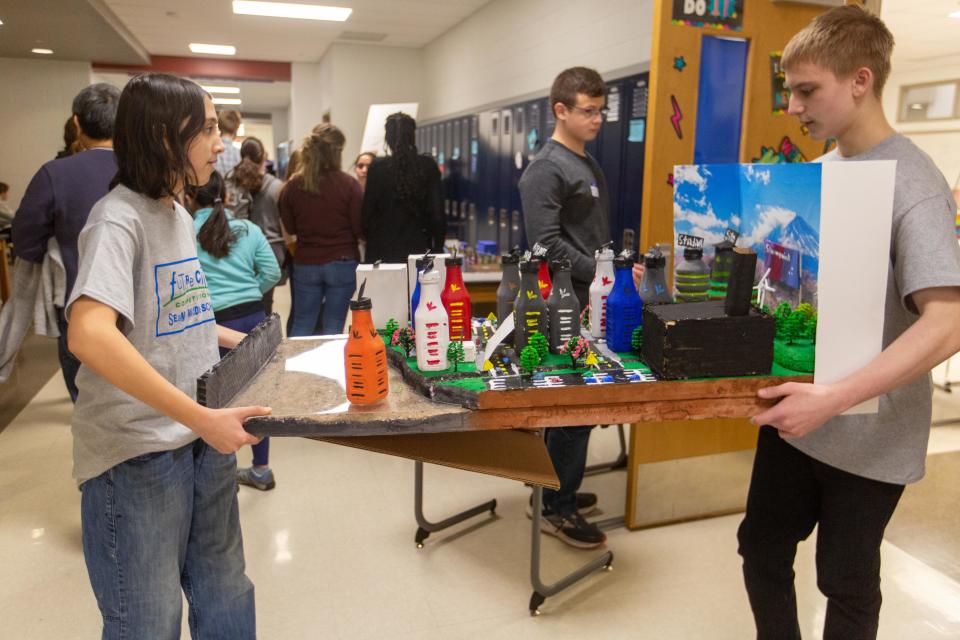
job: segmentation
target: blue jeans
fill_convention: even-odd
[[[294,290],[293,323],[289,332],[289,336],[305,336],[314,335],[318,332],[323,335],[342,333],[350,298],[355,290],[357,261],[350,259],[344,259],[318,265],[312,264],[297,264],[293,274]]]
[[[555,491],[550,489],[543,489],[543,503],[545,508],[564,515],[570,514],[576,510],[576,493],[579,489],[583,479],[586,463],[589,438],[593,426],[547,428],[545,435],[546,446],[560,483],[560,489]]]
[[[179,639],[181,623],[181,589],[189,604],[189,625],[193,639],[246,639],[255,637],[254,586],[246,576],[236,492],[236,456],[221,454],[199,439],[178,449],[142,455],[127,461],[82,484],[81,512],[84,554],[91,583],[103,620],[103,640],[151,638],[156,640]]]

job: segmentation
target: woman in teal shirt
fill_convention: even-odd
[[[263,295],[279,281],[281,273],[274,253],[261,229],[250,221],[234,219],[224,207],[225,183],[219,173],[213,172],[207,184],[201,187],[190,187],[186,192],[187,204],[193,215],[197,244],[198,258],[206,278],[212,300],[217,323],[246,334],[265,318]],[[269,465],[269,438],[263,438],[259,444],[253,446],[253,467],[237,469],[238,482],[263,490],[275,488],[275,479]],[[221,358],[227,352],[221,348]]]

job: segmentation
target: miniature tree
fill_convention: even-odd
[[[408,326],[406,327],[397,329],[392,333],[391,344],[393,346],[399,346],[404,352],[406,358],[409,358],[415,346],[415,334],[412,328]]]
[[[640,353],[642,349],[643,341],[643,325],[638,325],[633,331],[631,337],[631,347],[636,353]]]
[[[817,321],[818,321],[817,314],[814,312],[808,317],[803,325],[800,337],[806,340],[815,341],[816,337]]]
[[[802,314],[806,318],[812,317],[815,313],[814,309],[812,305],[808,303],[801,303],[796,307],[794,311]]]
[[[539,355],[541,363],[549,351],[549,344],[546,338],[543,334],[537,332],[532,334],[529,340],[529,344],[535,347]]]
[[[585,330],[590,330],[590,313],[589,315],[590,305],[586,304],[583,308],[581,313],[580,320],[580,326]]]
[[[591,349],[584,360],[584,366],[599,366],[599,361],[597,356]]]
[[[392,337],[399,328],[399,324],[396,319],[390,318],[386,323],[384,331],[384,335]]]
[[[452,364],[454,372],[458,372],[458,365],[464,361],[464,350],[462,342],[455,340],[449,343],[447,350],[447,355],[448,363]]]
[[[775,308],[774,315],[777,320],[784,320],[789,316],[792,311],[789,302],[782,302]]]
[[[528,344],[521,350],[520,361],[521,370],[525,373],[532,374],[539,365],[541,361],[539,353],[533,345]]]
[[[799,311],[793,311],[785,320],[784,339],[791,344],[801,337],[807,318],[803,312]]]
[[[588,355],[589,347],[587,340],[580,336],[574,336],[569,339],[566,344],[561,347],[560,352],[566,354],[570,357],[574,368],[581,368],[583,359]]]

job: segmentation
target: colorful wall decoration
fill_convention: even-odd
[[[691,27],[710,28],[720,30],[738,31],[742,29],[743,22],[744,0],[673,0],[672,21],[674,25]]]

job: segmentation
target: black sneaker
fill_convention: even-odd
[[[598,509],[598,498],[595,493],[585,492],[578,492],[576,495],[576,505],[577,511],[584,515],[589,515]],[[528,518],[532,518],[532,494],[526,509],[526,514]]]
[[[606,535],[594,524],[587,522],[580,513],[576,512],[566,515],[551,512],[543,513],[543,518],[541,522],[541,531],[557,537],[562,541],[571,546],[583,549],[592,549],[606,542]]]

